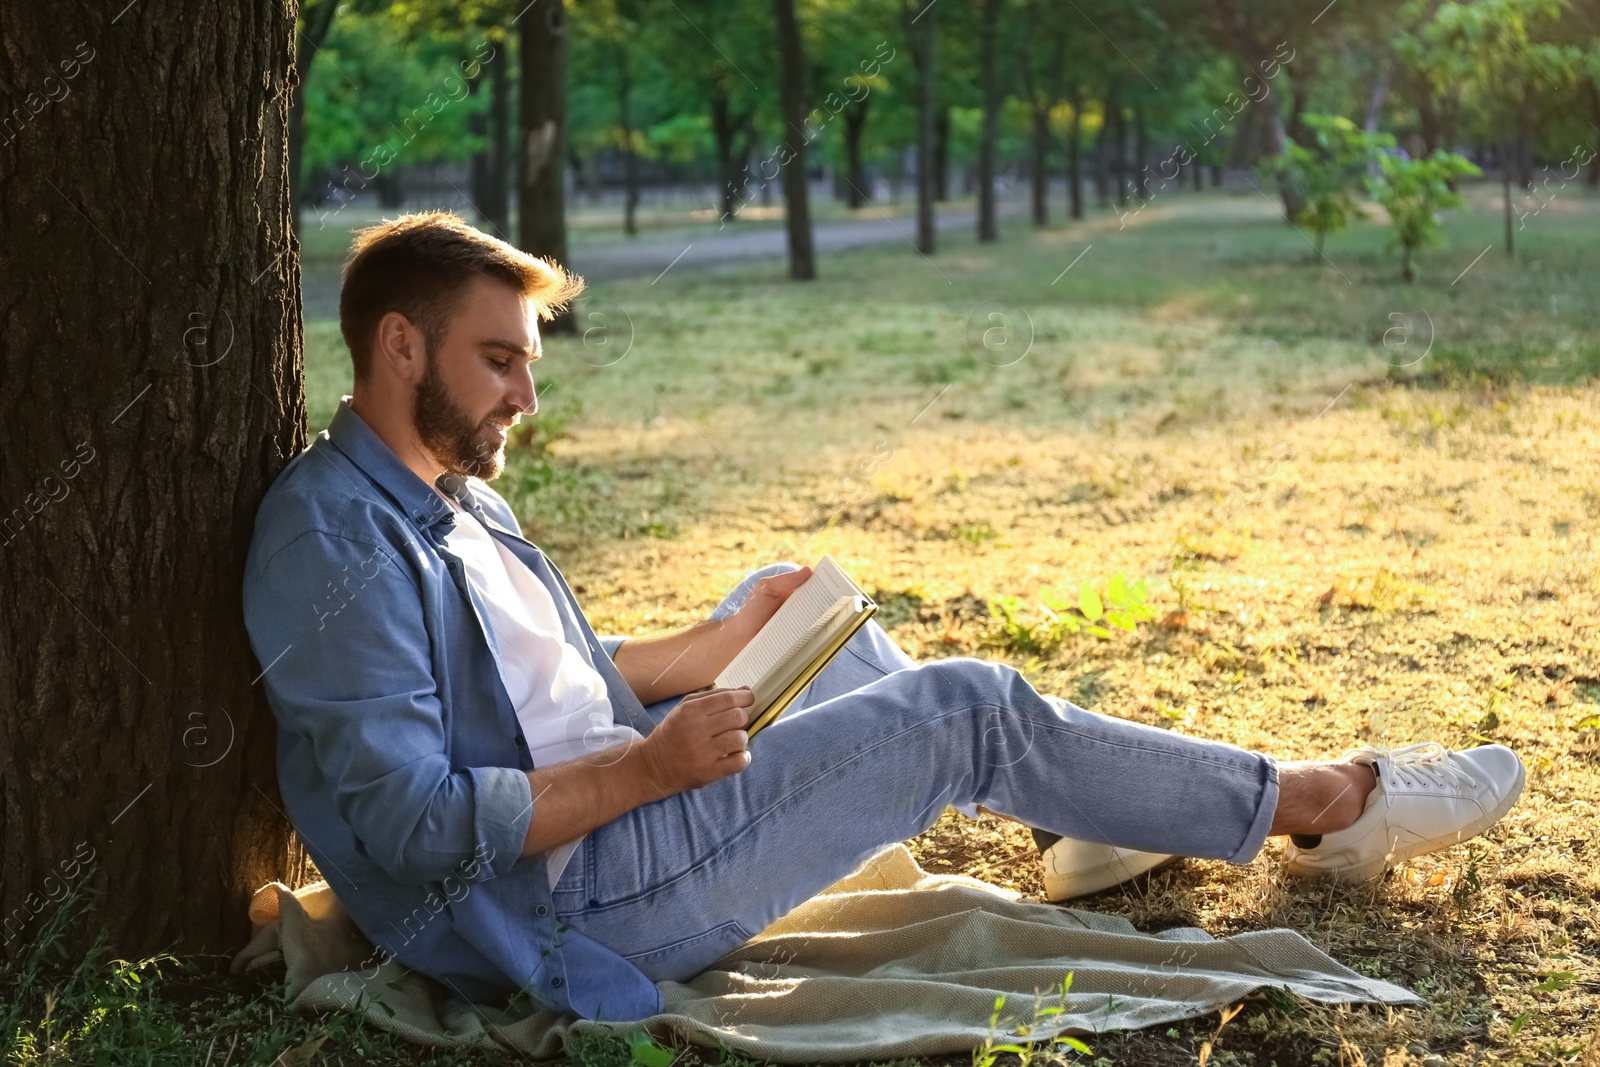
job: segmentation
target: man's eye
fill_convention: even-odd
[[[490,360],[500,374],[509,371],[510,362],[509,360]]]

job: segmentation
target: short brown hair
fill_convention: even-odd
[[[552,262],[532,256],[473,227],[451,211],[431,211],[403,215],[358,231],[343,268],[339,311],[341,333],[350,352],[356,380],[364,380],[371,371],[373,338],[380,318],[392,311],[401,313],[422,332],[431,352],[442,338],[456,303],[473,277],[482,275],[503,281],[534,302],[541,319],[549,320],[584,289],[583,280]]]

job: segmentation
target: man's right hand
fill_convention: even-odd
[[[745,769],[749,765],[748,736],[743,729],[755,698],[748,687],[718,689],[686,695],[639,745],[643,753],[645,774],[660,799],[698,788]]]

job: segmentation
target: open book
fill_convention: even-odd
[[[828,555],[824,555],[813,569],[813,574],[784,602],[754,638],[715,679],[715,688],[750,686],[754,697],[746,730],[751,737],[776,719],[878,608],[875,604]]]

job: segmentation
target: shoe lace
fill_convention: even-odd
[[[1442,786],[1451,785],[1469,787],[1476,783],[1474,777],[1450,758],[1450,750],[1438,742],[1426,741],[1388,750],[1384,754],[1389,758],[1382,770],[1392,774],[1399,784],[1415,787]]]

